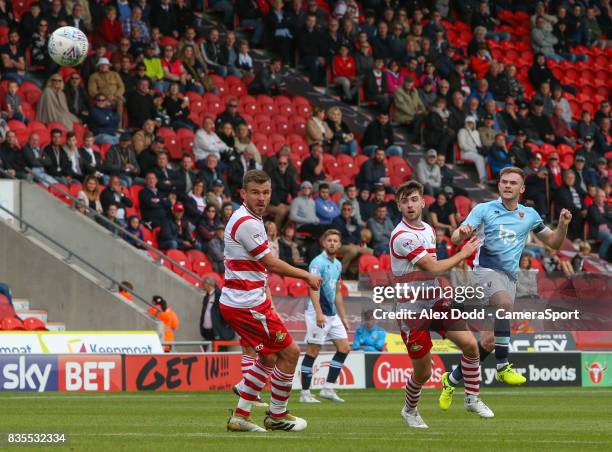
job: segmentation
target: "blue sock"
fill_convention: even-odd
[[[326,386],[330,386],[335,383],[342,368],[344,362],[348,354],[342,353],[337,351],[334,355],[330,363],[329,372],[326,381]]]
[[[463,373],[462,375],[461,365],[458,365],[449,375],[449,383],[453,386],[457,386],[459,382],[463,379]],[[484,349],[479,341],[478,343],[479,353],[481,363],[488,357],[491,352]]]
[[[301,366],[301,381],[303,390],[309,390],[310,388],[312,377],[312,367],[316,358],[306,354],[303,359]]]
[[[500,370],[509,363],[508,359],[510,338],[510,321],[507,319],[496,319],[494,328],[495,340],[495,355],[497,362],[497,369]]]

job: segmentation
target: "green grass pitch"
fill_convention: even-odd
[[[495,419],[485,420],[463,410],[462,390],[457,391],[453,406],[446,414],[437,408],[438,390],[425,390],[420,406],[421,414],[430,427],[427,431],[416,431],[407,427],[399,414],[403,401],[403,392],[399,390],[376,390],[338,391],[347,403],[335,404],[325,401],[316,405],[304,405],[297,402],[298,391],[293,391],[290,407],[295,414],[305,418],[309,423],[308,430],[299,433],[271,432],[264,434],[226,433],[225,425],[229,409],[235,405],[236,397],[229,393],[149,393],[87,394],[46,393],[36,394],[0,394],[0,432],[66,432],[70,437],[66,445],[46,448],[21,446],[7,448],[18,451],[32,450],[119,451],[242,451],[346,451],[427,450],[488,450],[612,450],[612,389],[552,388],[485,389],[481,397],[496,413]],[[264,416],[264,409],[256,409],[253,418],[261,424]]]

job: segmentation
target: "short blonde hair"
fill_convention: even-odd
[[[524,182],[525,178],[525,174],[524,171],[520,168],[512,166],[510,167],[506,167],[501,170],[499,175],[500,179],[505,175],[508,174],[514,173],[519,175],[523,180]]]

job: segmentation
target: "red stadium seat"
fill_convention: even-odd
[[[391,271],[391,256],[388,254],[383,254],[379,256],[380,265],[382,270],[387,271]]]
[[[26,329],[23,323],[19,318],[15,317],[8,317],[0,320],[0,330],[7,331],[22,331]]]
[[[309,290],[308,286],[303,280],[295,278],[289,277],[285,277],[285,286],[290,296],[295,297],[307,297]]]
[[[471,210],[472,202],[468,197],[460,195],[456,195],[453,200],[455,207],[457,211],[457,220],[462,221],[466,218]]]
[[[427,195],[423,195],[423,198],[425,203],[425,207],[427,208],[432,205],[435,201],[435,199],[433,196]]]
[[[30,331],[47,331],[47,329],[45,323],[41,320],[35,317],[27,317],[27,318],[23,320],[23,325],[25,330]]]
[[[359,268],[359,272],[362,273],[374,271],[380,271],[382,267],[381,267],[379,259],[375,256],[366,254],[359,256],[359,262],[358,266]]]
[[[202,252],[198,250],[189,250],[186,254],[191,264],[192,271],[199,275],[213,271],[212,265],[208,257]]]
[[[139,195],[140,191],[144,188],[142,185],[133,185],[129,188],[130,192],[130,198],[133,202],[134,203],[134,207],[139,210],[140,206],[139,205]]]
[[[281,276],[274,274],[270,274],[268,280],[268,285],[273,296],[287,296],[288,292],[283,279]]]
[[[183,251],[171,249],[165,252],[166,256],[181,266],[191,271],[191,264],[188,258]],[[172,263],[172,270],[179,274],[183,274],[184,270],[180,267]]]

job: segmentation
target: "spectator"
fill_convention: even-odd
[[[263,17],[262,9],[256,0],[238,0],[235,6],[237,15],[240,21],[241,26],[253,29],[253,32],[251,36],[251,44],[258,49],[262,43],[264,34]]]
[[[139,42],[148,42],[150,39],[150,35],[148,27],[142,19],[142,9],[135,4],[131,11],[131,16],[126,18],[122,19],[123,27],[123,34],[129,37],[133,28],[138,28],[140,32],[139,35]]]
[[[124,235],[124,239],[129,243],[136,248],[141,249],[146,251],[147,249],[143,243],[144,242],[144,237],[143,228],[141,224],[140,219],[137,215],[131,215],[127,220],[125,231],[131,235],[136,237],[139,241],[126,234]]]
[[[559,84],[558,78],[556,79],[551,70],[546,63],[546,58],[544,54],[539,52],[534,55],[534,62],[533,66],[529,69],[528,74],[529,80],[535,89],[539,89],[541,83],[546,82],[553,86]]]
[[[333,136],[333,133],[325,119],[326,114],[323,108],[315,106],[313,109],[311,118],[308,119],[306,126],[306,139],[309,146],[313,144],[319,144],[329,151],[331,150],[331,144]]]
[[[2,103],[2,118],[6,119],[7,121],[12,119],[26,123],[28,123],[28,119],[24,115],[21,96],[17,94],[19,87],[18,82],[10,80],[8,84],[8,91],[6,94]]]
[[[103,57],[98,60],[96,65],[97,71],[91,75],[88,81],[88,93],[92,98],[100,93],[105,95],[112,109],[115,110],[121,119],[123,115],[125,87],[121,78],[117,72],[111,70],[110,62],[107,58]]]
[[[610,261],[609,253],[610,245],[612,245],[612,211],[609,204],[606,201],[606,195],[604,190],[598,188],[594,203],[588,208],[587,219],[589,223],[591,236],[601,242],[599,249],[599,256],[605,260]]]
[[[194,228],[184,217],[184,207],[182,203],[176,202],[172,207],[172,219],[168,219],[162,223],[159,235],[159,246],[161,250],[178,249],[182,251],[186,251],[200,247],[196,241],[193,232]]]
[[[328,180],[324,170],[323,147],[317,143],[310,146],[310,156],[304,159],[301,170],[301,180],[310,182],[316,191],[320,182],[326,181],[332,194],[344,191],[342,185],[337,181]]]
[[[319,219],[319,223],[322,225],[330,225],[332,222],[340,213],[338,206],[330,197],[330,187],[325,183],[321,183],[319,186],[319,196],[315,200],[315,204],[316,214]]]
[[[155,171],[157,164],[158,157],[160,153],[165,152],[164,147],[164,142],[163,138],[159,136],[155,136],[149,147],[145,149],[137,156],[137,160],[140,168],[140,174],[142,178],[149,172]]]
[[[346,274],[354,261],[361,255],[373,253],[372,249],[365,246],[360,246],[361,242],[361,228],[358,222],[353,215],[353,204],[349,201],[344,201],[341,206],[340,216],[336,217],[332,223],[332,228],[337,229],[341,234],[341,241],[342,245],[339,252],[342,256],[342,273]]]
[[[449,160],[452,156],[452,150],[454,138],[454,132],[449,128],[448,123],[450,114],[446,106],[446,100],[443,98],[437,98],[433,108],[426,118],[426,125],[424,131],[424,143],[426,147],[433,148],[446,155]]]
[[[483,183],[486,181],[486,169],[484,157],[480,154],[485,152],[480,140],[480,136],[476,128],[476,121],[474,117],[468,116],[465,120],[465,127],[458,132],[458,144],[459,146],[461,159],[471,161],[475,164],[480,182]]]
[[[184,154],[181,159],[180,168],[175,171],[175,187],[177,194],[182,195],[190,192],[192,189],[196,181],[202,180],[199,174],[194,171],[194,164],[193,157],[188,154]],[[206,187],[204,184],[203,192],[204,196],[206,192]]]
[[[105,95],[101,93],[95,96],[95,105],[91,108],[88,121],[89,127],[96,136],[94,142],[97,144],[111,144],[113,145],[118,143],[117,131],[118,131],[120,119],[116,112],[110,108]]]
[[[229,151],[229,147],[223,142],[215,132],[213,119],[209,116],[204,119],[202,128],[197,131],[194,142],[194,153],[197,165],[201,167],[204,165],[204,160],[210,155],[214,155],[218,161],[220,160],[222,153],[224,154]]]
[[[517,131],[514,142],[510,148],[509,153],[511,159],[514,166],[521,168],[525,168],[528,166],[533,154],[530,147],[527,144],[527,137],[524,131],[522,129]]]
[[[540,86],[535,94],[532,99],[532,101],[541,101],[544,107],[542,112],[548,117],[552,115],[553,111],[553,103],[551,95],[550,86],[549,82],[541,82]]]
[[[182,192],[179,197],[179,199],[182,203],[185,209],[185,216],[193,225],[198,223],[203,213],[206,206],[206,188],[204,182],[201,180],[196,180],[188,192]]]
[[[279,156],[277,166],[270,175],[271,179],[272,194],[268,208],[268,212],[274,219],[278,230],[282,230],[290,211],[291,199],[295,199],[298,193],[298,186],[296,180],[288,171],[289,161],[288,156]]]
[[[216,280],[212,277],[204,277],[203,287],[205,294],[202,303],[202,308],[199,323],[200,333],[203,339],[207,341],[220,340],[231,340],[235,334],[234,332],[231,337],[220,337],[219,326],[223,321],[218,307],[221,294],[221,289],[216,286]],[[203,345],[204,351],[206,351],[206,346]]]
[[[171,308],[167,306],[167,302],[159,295],[155,295],[152,300],[154,307],[150,307],[148,311],[150,315],[164,324],[163,343],[172,343],[174,340],[174,332],[178,329],[180,324],[178,316]],[[164,347],[165,352],[170,352],[172,348],[171,344]],[[163,2],[168,0],[162,0]]]
[[[45,168],[51,167],[52,163],[48,154],[44,152],[40,145],[40,139],[38,133],[35,132],[30,134],[28,142],[22,149],[24,160],[25,158],[26,169],[30,171],[38,181],[39,178],[44,184],[53,184],[58,182],[46,172]]]
[[[523,99],[525,92],[525,88],[522,82],[516,77],[517,73],[517,69],[515,65],[511,64],[506,64],[503,70],[503,75],[501,76],[499,88],[500,94],[500,98],[507,96],[517,100]]]
[[[326,75],[325,71],[326,67],[326,63],[324,55],[325,50],[323,47],[323,37],[321,31],[316,27],[317,17],[313,14],[308,14],[303,27],[297,29],[297,48],[299,52],[300,62],[306,66],[306,70],[311,84],[319,86],[324,84]]]
[[[266,221],[264,225],[265,226],[266,234],[268,238],[268,244],[270,251],[271,255],[278,259],[279,256],[279,247],[278,242],[279,242],[277,229],[275,223],[271,221]]]
[[[217,209],[216,203],[207,203],[203,214],[196,223],[196,232],[198,240],[202,245],[203,251],[208,252],[208,249],[210,242],[214,237],[216,228],[221,225],[216,212],[220,211],[221,203]]]
[[[271,49],[280,55],[284,64],[291,64],[294,53],[294,37],[292,31],[291,16],[283,10],[283,0],[272,0],[270,10],[264,19],[264,23],[266,34],[266,47]]]
[[[594,137],[597,131],[597,126],[592,120],[590,112],[586,110],[583,110],[579,121],[576,127],[576,129],[578,136],[578,142],[582,142],[586,141],[586,136]]]
[[[323,34],[323,44],[324,54],[327,64],[331,64],[333,57],[339,53],[339,48],[342,42],[342,38],[339,32],[339,21],[332,17],[328,21],[326,30]]]
[[[440,168],[437,164],[437,159],[438,155],[435,149],[429,149],[426,153],[424,157],[419,160],[416,170],[416,179],[423,184],[424,188],[425,194],[430,195],[434,195],[442,189],[442,178]]]
[[[41,8],[39,2],[34,2],[29,4],[29,10],[22,14],[19,23],[19,32],[22,39],[22,44],[25,46],[29,46],[33,39],[33,35],[37,32],[39,23],[44,20],[45,24],[45,29],[48,26],[41,13]]]
[[[254,73],[254,67],[253,58],[250,52],[248,40],[241,40],[239,46],[238,58],[236,64],[241,73],[242,77],[248,76],[252,76]]]
[[[395,115],[398,123],[405,125],[415,138],[416,139],[411,141],[418,141],[420,137],[421,124],[427,112],[426,108],[420,98],[418,90],[414,87],[414,78],[411,76],[407,76],[404,81],[403,86],[399,87],[395,93],[394,99],[394,103],[396,111]]]
[[[154,100],[149,87],[149,81],[146,79],[141,79],[137,81],[136,90],[128,94],[127,98],[128,104],[128,115],[130,127],[138,128],[142,128],[146,120],[155,119],[156,114]]]
[[[390,179],[388,176],[388,170],[385,159],[385,154],[384,149],[378,147],[375,151],[373,156],[362,164],[357,179],[357,184],[360,189],[366,189],[372,191],[375,184],[382,184],[389,191],[391,191],[391,186]]]
[[[303,181],[300,186],[300,195],[292,200],[289,217],[291,221],[295,223],[298,232],[306,232],[317,237],[326,229],[320,225],[320,220],[317,215],[315,201],[311,198],[312,190],[312,184],[308,181]]]
[[[117,208],[117,217],[120,221],[124,221],[127,218],[126,209],[133,207],[133,201],[126,195],[122,186],[120,178],[117,176],[112,176],[109,180],[109,185],[100,193],[100,200],[101,206],[104,211],[107,211],[109,206],[113,203]],[[88,176],[86,176],[87,181]]]
[[[387,111],[381,110],[373,121],[368,124],[362,138],[361,144],[363,149],[363,153],[368,156],[372,156],[373,152],[379,148],[385,150],[386,155],[402,156],[403,152],[402,147],[394,145],[394,134],[393,129],[389,121],[389,115]]]
[[[612,136],[610,132],[611,128],[612,119],[608,117],[602,117],[599,123],[599,127],[595,134],[595,148],[597,152],[604,155],[611,151],[612,151]]]
[[[264,67],[257,71],[254,79],[249,86],[249,94],[266,94],[270,96],[280,95],[285,90],[285,83],[281,74],[282,68],[282,64],[281,60],[277,58],[273,58],[268,67]],[[283,0],[275,0],[279,2]]]
[[[133,53],[136,53],[136,49],[132,47],[132,43],[128,37],[123,37],[120,41],[119,47],[111,56],[110,61],[113,68],[121,75],[122,63],[123,58],[127,58],[128,62],[127,69],[131,70],[134,65],[135,59]],[[129,91],[126,85],[126,92]],[[123,81],[123,75],[122,78]]]
[[[131,144],[132,136],[128,131],[121,134],[118,145],[112,145],[107,154],[104,165],[107,172],[111,175],[118,175],[125,186],[131,186],[133,182],[133,178],[137,177],[140,173],[140,168]],[[107,178],[104,183],[108,183]]]
[[[38,81],[26,72],[26,54],[21,45],[19,33],[17,29],[11,28],[8,32],[8,43],[0,47],[0,54],[3,71],[3,78],[6,80],[11,80],[20,84],[24,81],[28,81],[33,82],[40,86]]]
[[[0,148],[0,158],[4,163],[7,168],[5,169],[13,170],[11,175],[21,179],[25,178],[26,168],[26,162],[23,154],[18,144],[15,132],[9,130],[6,132],[5,141]]]
[[[488,159],[491,169],[493,177],[497,178],[502,169],[513,165],[508,149],[504,133],[498,133],[495,137],[493,145],[492,145],[488,154]]]
[[[532,102],[532,108],[530,113],[528,119],[534,129],[537,131],[540,142],[555,143],[555,136],[548,117],[544,113],[544,103],[540,100],[537,99]]]
[[[494,144],[496,134],[496,130],[494,128],[494,118],[492,114],[486,113],[483,117],[483,124],[478,128],[478,132],[482,146],[484,149],[485,154],[488,154],[492,145]]]
[[[500,130],[507,134],[509,138],[514,137],[517,133],[519,129],[518,122],[518,117],[516,109],[516,104],[514,99],[509,97],[505,100],[504,108],[497,116]]]
[[[31,58],[33,66],[32,70],[46,76],[55,73],[59,67],[50,57],[48,50],[48,43],[50,34],[49,23],[46,19],[41,19],[38,23],[36,32],[32,36],[30,47],[31,49]]]
[[[63,140],[63,132],[59,129],[52,129],[50,134],[51,136],[51,142],[44,150],[43,164],[46,165],[45,170],[47,174],[56,180],[61,183],[67,183],[65,178],[68,174],[70,169],[70,163],[65,152],[62,150]]]
[[[282,235],[279,240],[279,258],[291,265],[299,267],[297,268],[306,268],[306,264],[304,258],[301,248],[295,240],[296,229],[292,223],[288,223],[282,231]]]
[[[436,254],[437,258],[441,260],[446,259],[450,257],[449,250],[450,248],[452,251],[452,245],[449,238],[445,236],[445,229],[435,228],[436,236]]]
[[[332,154],[336,155],[338,151],[352,156],[356,156],[358,151],[357,143],[353,134],[342,118],[342,113],[339,107],[332,107],[327,110],[327,124],[332,133],[331,150]]]
[[[594,168],[588,168],[585,166],[586,162],[585,155],[579,154],[575,156],[574,163],[572,169],[575,174],[576,178],[576,187],[585,194],[588,190],[588,186],[597,186],[599,181],[595,172]]]
[[[602,30],[595,16],[596,12],[594,7],[591,4],[586,10],[586,15],[582,18],[582,22],[581,26],[584,31],[584,40],[582,44],[590,47],[591,46],[602,44],[606,43],[598,41],[602,35]]]
[[[610,119],[611,117],[611,105],[609,101],[605,100],[603,100],[600,104],[600,106],[598,110],[595,115],[595,122],[599,125],[601,121],[604,117]]]
[[[575,176],[574,172],[570,170],[563,171],[563,184],[559,190],[555,193],[555,200],[556,206],[559,210],[564,208],[568,210],[572,213],[572,220],[568,229],[568,239],[575,240],[583,236],[584,219],[587,212],[584,203],[584,194],[575,187]]]
[[[175,38],[179,38],[178,22],[175,7],[172,5],[170,0],[159,0],[161,1],[151,8],[150,21],[153,27],[157,27],[162,35],[167,36],[171,36]]]
[[[478,6],[478,10],[473,13],[471,19],[472,28],[480,26],[484,27],[486,30],[486,38],[498,41],[507,41],[511,39],[510,33],[503,31],[494,31],[494,28],[499,26],[500,22],[491,15],[489,5],[487,2],[480,2]]]
[[[103,211],[103,207],[100,200],[100,189],[98,181],[94,175],[87,175],[83,182],[83,186],[82,190],[78,193],[77,197],[77,201],[82,201],[89,209],[101,215]],[[105,207],[104,211],[108,210]]]
[[[157,53],[157,48],[155,44],[149,43],[144,50],[144,57],[142,61],[145,66],[145,77],[148,78],[156,89],[162,90],[166,87],[163,81],[164,73],[161,59]],[[144,78],[139,74],[140,78]]]
[[[553,113],[550,119],[550,125],[554,135],[556,144],[566,144],[574,148],[576,144],[575,139],[570,136],[572,132],[569,123],[565,122],[563,115],[563,109],[561,105],[558,105],[553,108]]]
[[[434,228],[444,230],[447,236],[451,235],[457,227],[456,212],[455,206],[449,199],[449,197],[446,192],[440,192],[436,197],[436,201],[429,207],[429,211],[431,219],[432,225]]]
[[[63,124],[67,130],[71,131],[73,127],[73,123],[78,123],[81,121],[70,112],[66,97],[63,91],[63,80],[59,74],[55,74],[50,77],[44,90],[43,90],[38,103],[36,120],[45,123],[58,122]]]
[[[233,147],[235,152],[239,155],[248,150],[249,152],[253,154],[254,158],[258,164],[262,164],[262,158],[260,152],[252,141],[249,135],[250,133],[248,126],[245,124],[240,124],[236,129],[236,135],[234,139]]]
[[[370,218],[367,223],[368,228],[372,233],[372,237],[373,251],[376,256],[383,254],[389,254],[389,244],[394,225],[387,215],[387,206],[384,204],[377,204],[374,217]]]
[[[63,147],[63,150],[67,157],[69,164],[67,176],[70,184],[73,180],[82,181],[84,173],[83,165],[80,159],[80,154],[78,149],[76,136],[71,132],[67,132],[66,141]]]
[[[155,131],[156,125],[154,119],[149,119],[144,122],[141,129],[135,132],[133,138],[133,145],[135,152],[139,155],[152,144],[153,140],[155,137]]]
[[[380,111],[388,111],[392,101],[392,97],[388,93],[388,89],[385,75],[383,71],[384,67],[384,58],[374,58],[374,68],[366,73],[365,74],[363,82],[364,88],[364,96],[366,101],[374,103]]]
[[[379,352],[383,350],[386,340],[386,331],[377,325],[372,309],[367,311],[363,312],[362,317],[363,321],[356,329],[352,345],[352,349],[357,351],[362,350],[368,352]]]
[[[162,106],[166,111],[170,117],[172,128],[176,130],[181,128],[185,128],[193,131],[195,129],[195,125],[189,118],[190,113],[189,104],[189,97],[180,97],[180,87],[178,83],[173,82],[170,85],[168,92],[163,101]]]
[[[114,204],[112,202],[104,212],[103,219],[99,217],[95,220],[108,230],[115,235],[119,234],[121,229],[125,228],[125,222],[117,218],[118,207]]]
[[[206,249],[214,270],[217,273],[221,274],[224,270],[224,239],[225,227],[221,224],[217,224],[214,228],[214,234],[208,243]]]
[[[358,87],[359,89],[357,68],[355,59],[349,53],[349,48],[348,44],[341,44],[340,46],[338,55],[334,56],[332,63],[332,76],[334,84],[340,87],[342,91],[341,100],[347,103],[354,104],[356,98]]]
[[[240,114],[238,110],[239,106],[239,100],[235,97],[230,97],[226,102],[226,106],[225,110],[218,115],[215,121],[215,126],[218,130],[222,124],[228,122],[231,124],[234,129],[237,129],[240,124],[247,124],[245,120]]]
[[[365,221],[362,220],[361,216],[360,205],[358,197],[358,190],[355,184],[350,184],[345,187],[345,192],[339,202],[340,209],[345,202],[349,202],[352,207],[352,216],[356,222],[360,226],[365,226]]]
[[[256,169],[261,170],[263,166],[256,161],[252,152],[247,148],[239,157],[230,162],[228,173],[228,183],[232,200],[237,203],[242,202],[240,191],[242,188],[242,182],[244,174],[248,171]]]
[[[160,152],[157,156],[157,163],[154,171],[156,175],[158,180],[158,184],[157,186],[161,193],[165,195],[169,195],[171,193],[176,193],[175,188],[175,175],[174,170],[170,169],[169,162],[169,158],[168,154],[164,152]]]
[[[211,77],[208,76],[208,69],[203,58],[199,53],[198,47],[194,44],[186,44],[180,51],[180,60],[185,70],[187,78],[191,77],[191,83],[195,85],[196,92],[210,91],[214,91],[214,82]]]

